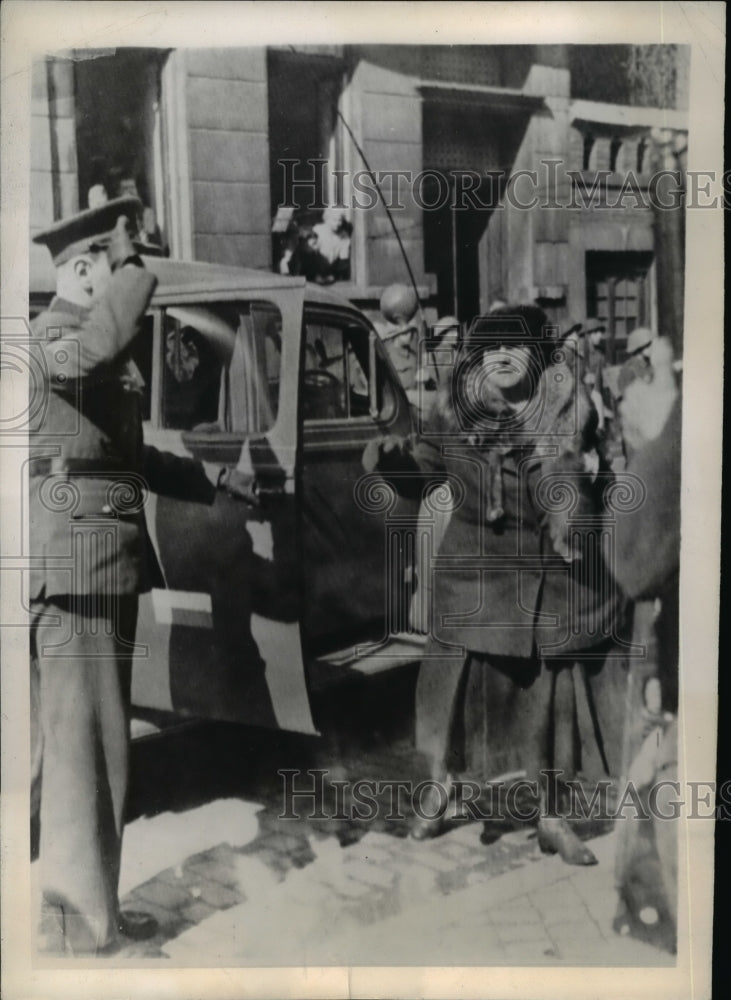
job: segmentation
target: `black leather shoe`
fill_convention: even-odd
[[[427,815],[417,816],[411,828],[411,838],[420,841],[438,837],[444,830],[446,805],[443,794],[440,794],[440,789],[435,785],[431,785],[421,802],[421,811]],[[450,789],[449,784],[445,783],[443,787],[448,797]]]
[[[598,864],[596,856],[578,837],[571,829],[562,817],[542,817],[538,823],[538,843],[541,851],[546,854],[558,854],[566,864],[585,866]]]
[[[145,941],[155,936],[158,930],[158,922],[150,915],[141,911],[127,910],[119,913],[118,930],[127,939],[135,941]]]
[[[482,830],[479,839],[481,844],[487,846],[491,845],[499,840],[506,831],[505,827],[488,821],[484,821]]]

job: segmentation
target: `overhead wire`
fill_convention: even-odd
[[[365,168],[366,172],[370,178],[379,197],[399,247],[418,306],[418,311],[423,322],[424,316],[414,272],[405,249],[401,235],[389,206],[381,188],[376,175],[372,168],[364,151],[357,139],[350,125],[341,110],[336,104],[334,109],[336,115],[349,137]],[[294,55],[302,55],[295,47],[290,44],[289,48]],[[314,82],[318,82],[310,67],[306,67]]]

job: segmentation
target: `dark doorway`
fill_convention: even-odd
[[[503,282],[491,270],[501,270],[500,250],[488,252],[487,227],[498,207],[533,109],[497,107],[486,94],[466,88],[455,95],[441,94],[425,101],[423,107],[424,175],[434,174],[431,190],[425,183],[422,195],[425,205],[423,213],[425,257],[425,270],[437,276],[437,308],[440,314],[456,314],[462,323],[467,322],[487,307],[489,298]]]
[[[424,209],[425,270],[437,275],[437,308],[439,315],[455,315],[463,322],[468,322],[481,310],[480,252],[484,253],[483,237],[492,212],[493,186],[489,178],[483,178],[470,191],[470,199],[461,199],[459,175],[451,175],[449,179],[449,198],[442,197],[434,209]],[[437,202],[438,194],[435,181],[433,194],[426,184],[424,190],[424,203]]]

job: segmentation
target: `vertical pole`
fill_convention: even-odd
[[[458,251],[457,230],[457,217],[452,194],[453,190],[450,185],[450,202],[449,207],[451,242],[451,262],[452,266],[453,300],[453,314],[461,319],[459,311],[458,280],[458,270],[457,255]]]
[[[45,63],[46,71],[48,102],[48,114],[50,142],[51,177],[52,189],[53,211],[54,220],[59,219],[63,216],[63,211],[60,172],[60,161],[58,145],[57,124],[57,91],[54,70],[54,61],[52,57],[47,57]]]

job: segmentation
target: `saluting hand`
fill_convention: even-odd
[[[129,220],[126,216],[122,215],[117,219],[107,251],[107,255],[112,273],[128,260],[136,256],[136,251],[132,239]]]

